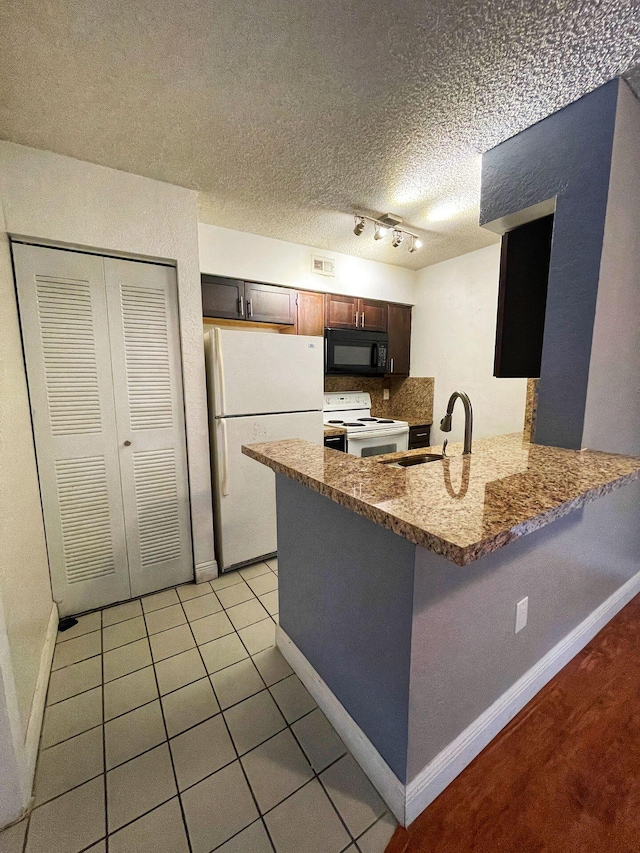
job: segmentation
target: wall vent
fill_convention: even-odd
[[[335,277],[335,259],[315,255],[311,255],[311,272],[318,274],[333,277]]]

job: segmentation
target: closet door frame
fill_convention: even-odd
[[[137,258],[102,252],[89,248],[68,246],[16,237],[11,239],[21,330],[24,343],[28,390],[32,416],[36,458],[53,592],[61,616],[74,614],[115,602],[125,600],[150,591],[194,579],[194,563],[191,503],[187,454],[182,351],[180,336],[179,298],[175,265],[158,259]],[[103,315],[105,322],[96,341],[99,359],[109,362],[112,342],[107,318],[109,291],[105,274],[105,263],[110,260],[146,264],[166,269],[173,279],[175,315],[176,345],[173,353],[180,385],[180,404],[183,457],[186,490],[182,489],[180,497],[183,509],[182,523],[187,539],[188,571],[183,571],[180,580],[162,578],[157,585],[151,586],[131,581],[130,556],[128,552],[122,490],[121,442],[118,433],[114,387],[112,381],[110,395],[101,394],[101,403],[115,429],[114,438],[109,444],[110,461],[116,458],[116,467],[111,469],[120,472],[119,505],[111,508],[114,537],[117,529],[126,533],[118,541],[116,557],[119,570],[115,589],[107,583],[92,596],[73,594],[60,571],[62,547],[59,514],[53,506],[47,507],[45,497],[48,485],[55,482],[50,465],[42,464],[40,448],[49,444],[40,421],[47,418],[46,390],[34,377],[43,365],[32,367],[27,353],[29,336],[33,336],[38,320],[36,295],[33,287],[31,295],[19,283],[16,256],[25,249],[54,250],[59,257],[79,255],[95,259],[97,267],[101,267]],[[79,441],[78,449],[87,444]],[[108,370],[114,371],[111,363]]]

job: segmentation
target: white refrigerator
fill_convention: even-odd
[[[276,553],[275,475],[271,470],[241,453],[242,444],[300,438],[323,445],[323,401],[324,359],[323,338],[215,328],[205,334],[205,345],[211,440],[216,551],[220,571],[225,571]]]

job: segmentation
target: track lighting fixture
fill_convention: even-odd
[[[375,217],[355,212],[354,217],[355,226],[353,230],[355,235],[359,236],[364,232],[367,222],[371,222],[374,227],[374,239],[377,241],[382,239],[392,230],[392,245],[395,249],[401,245],[406,236],[409,240],[409,252],[413,253],[422,247],[422,242],[417,235],[409,231],[402,227],[402,219],[394,214],[386,214],[379,217]]]

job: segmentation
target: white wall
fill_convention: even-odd
[[[202,317],[197,235],[197,197],[195,192],[42,151],[0,141],[0,212],[4,210],[4,222],[0,221],[0,367],[2,413],[0,419],[0,602],[4,599],[4,611],[0,616],[0,681],[9,695],[16,695],[21,725],[18,736],[14,718],[13,729],[14,743],[24,737],[42,657],[46,620],[51,612],[51,599],[20,337],[7,235],[29,237],[40,242],[87,248],[128,256],[168,260],[176,263],[179,297],[193,539],[196,571],[215,573],[206,396],[202,347]],[[13,807],[9,789],[12,781],[3,764],[3,779],[0,788],[0,826]],[[0,752],[12,734],[2,730],[3,708],[0,694]],[[9,659],[2,656],[2,631],[5,624]]]
[[[29,403],[25,378],[8,239],[0,232],[0,764],[2,769],[0,784],[0,827],[18,817],[25,806],[30,793],[25,746],[50,620],[55,614],[51,593],[43,524],[31,429]],[[32,729],[39,729],[35,708]],[[4,220],[0,197],[0,231]]]
[[[500,246],[487,247],[418,271],[417,300],[413,310],[411,362],[412,375],[435,376],[433,443],[439,443],[447,436],[451,442],[463,439],[464,416],[461,404],[457,401],[451,434],[441,433],[438,427],[451,393],[455,390],[468,392],[472,402],[474,414],[474,437],[481,437],[523,430],[526,389],[526,380],[493,378],[499,271]]]
[[[584,420],[582,446],[605,451],[640,456],[640,205],[640,163],[638,159],[638,147],[640,143],[640,104],[623,80],[619,88],[606,219],[603,242]]]
[[[203,273],[260,281],[304,289],[337,293],[411,304],[415,302],[417,277],[414,271],[387,264],[274,239],[200,223],[199,228],[200,268]],[[336,278],[311,273],[311,253],[336,259]]]

